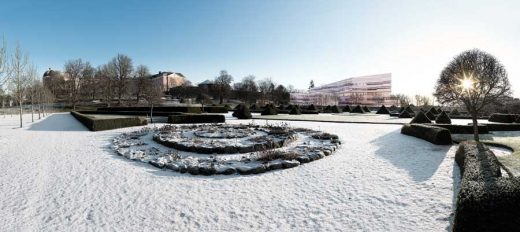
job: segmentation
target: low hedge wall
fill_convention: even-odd
[[[447,145],[452,143],[451,135],[449,130],[444,128],[421,124],[405,124],[401,129],[401,133],[407,135],[416,137],[438,145]]]
[[[484,145],[473,142],[466,141],[461,143],[456,153],[455,160],[461,171],[461,179],[460,190],[457,198],[453,231],[459,232],[464,231],[519,231],[520,227],[520,185],[520,177],[512,177],[508,178],[502,177],[500,169],[501,164],[493,153]]]
[[[176,106],[166,107],[160,106],[156,106],[158,107],[153,107],[154,113],[157,111],[158,112],[172,112],[191,113],[202,113],[201,107],[194,107]],[[150,112],[151,108],[152,107],[102,107],[104,108],[99,108],[96,110],[101,111],[115,112],[128,111],[139,111]],[[208,107],[211,108],[212,106]]]
[[[485,124],[491,132],[492,131],[520,131],[520,124],[518,123],[512,123],[500,124],[488,123],[490,124]]]
[[[203,112],[210,113],[228,113],[228,109],[226,107],[220,106],[204,106],[203,108]]]
[[[451,134],[473,134],[473,126],[471,125],[465,125],[445,124],[427,124],[432,126],[444,128],[449,130]],[[489,128],[485,125],[478,125],[478,130],[479,134],[485,134],[489,133]]]
[[[168,123],[177,124],[201,123],[221,123],[225,122],[225,116],[220,114],[180,114],[176,115],[172,115],[168,116]]]
[[[79,121],[86,127],[90,130],[93,131],[109,130],[127,127],[140,126],[147,124],[147,120],[143,118],[137,117],[132,117],[110,118],[96,118],[95,116],[87,115],[72,111],[71,114],[73,116]]]
[[[83,114],[94,114],[113,115],[121,115],[140,116],[150,116],[150,111],[76,111]],[[179,112],[165,112],[155,111],[154,109],[153,116],[164,116],[166,117],[173,114],[177,113]]]
[[[518,116],[519,115],[511,114],[506,114],[494,113],[489,117],[488,121],[492,122],[507,123],[513,123],[516,119]]]

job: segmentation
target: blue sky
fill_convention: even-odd
[[[3,2],[0,11],[0,31],[12,47],[18,41],[42,73],[46,68],[61,69],[67,60],[77,58],[89,61],[96,66],[107,62],[118,53],[126,54],[133,58],[134,65],[143,64],[149,66],[152,72],[169,70],[183,73],[194,83],[215,77],[221,69],[227,69],[238,82],[242,77],[252,74],[260,78],[270,77],[276,82],[305,89],[312,78],[319,85],[353,76],[391,72],[393,76],[393,93],[429,94],[442,68],[457,54],[467,49],[480,48],[496,56],[505,65],[516,96],[520,96],[520,42],[520,1],[348,1],[268,0],[220,1],[94,1],[17,1]]]

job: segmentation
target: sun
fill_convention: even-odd
[[[461,86],[463,90],[469,91],[469,90],[473,89],[474,85],[474,82],[472,78],[465,75],[464,74],[464,78],[460,80],[460,86]]]

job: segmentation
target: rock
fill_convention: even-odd
[[[199,167],[199,172],[202,176],[203,175],[207,176],[216,174],[216,169],[214,167],[208,166],[201,166],[203,167]]]
[[[285,168],[290,168],[295,167],[300,165],[300,162],[294,160],[290,161],[286,160],[283,160],[282,162],[282,166]]]
[[[187,168],[187,172],[193,175],[198,175],[199,173],[199,167],[197,166],[190,166]]]
[[[182,173],[186,173],[187,171],[187,165],[185,164],[179,164],[179,172]]]
[[[296,159],[298,162],[303,163],[307,163],[311,161],[307,155],[300,155],[302,156],[298,156]]]
[[[282,163],[279,161],[270,161],[267,165],[269,170],[273,170],[282,169],[283,167]]]

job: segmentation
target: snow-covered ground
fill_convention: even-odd
[[[113,137],[124,131],[136,130],[131,128],[99,132],[90,132],[68,114],[55,114],[22,129],[13,129],[17,124],[16,118],[0,118],[0,231],[243,231],[444,231],[449,229],[455,193],[460,177],[454,158],[455,146],[436,146],[422,140],[399,134],[399,125],[342,124],[310,122],[288,122],[293,126],[322,130],[339,135],[344,145],[334,155],[294,168],[247,176],[194,176],[158,169],[148,164],[132,161],[116,155],[110,147]],[[247,123],[251,120],[232,120],[228,119],[229,123]]]

